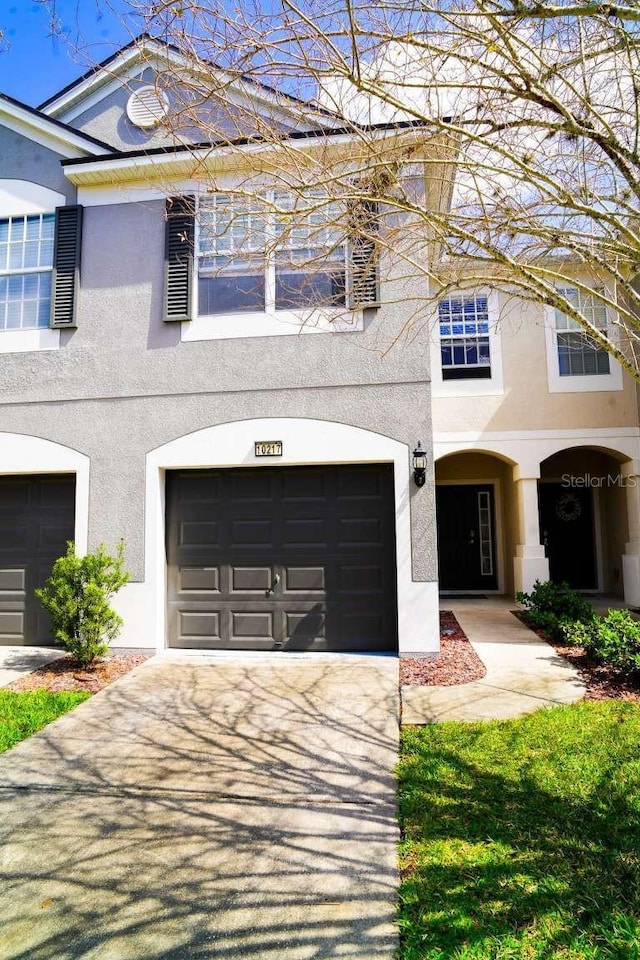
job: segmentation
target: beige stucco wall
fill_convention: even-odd
[[[498,431],[624,427],[638,425],[638,406],[635,382],[629,377],[624,377],[622,390],[609,392],[549,393],[543,307],[502,296],[498,299],[503,361],[504,391],[502,395],[472,396],[468,384],[463,387],[464,393],[458,397],[433,397],[433,422],[435,433],[477,431]]]

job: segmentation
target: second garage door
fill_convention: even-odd
[[[0,478],[0,644],[51,644],[49,620],[34,593],[36,588],[42,586],[49,575],[54,561],[66,552],[67,540],[74,540],[75,496],[75,478],[70,475],[44,475],[40,476],[16,476]]]
[[[396,650],[397,642],[395,539],[395,515],[392,465],[380,464],[356,466],[255,468],[232,470],[178,471],[167,474],[168,644],[173,647],[202,648],[315,650]]]

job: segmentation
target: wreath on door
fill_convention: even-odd
[[[577,519],[582,514],[582,505],[574,493],[566,493],[558,498],[555,505],[555,511],[558,518],[564,522],[571,522]]]

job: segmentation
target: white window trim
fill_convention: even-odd
[[[0,331],[0,354],[46,351],[59,349],[60,343],[60,330],[41,327],[22,330]]]
[[[297,310],[272,310],[203,315],[198,314],[198,281],[199,217],[196,211],[194,238],[194,267],[192,309],[192,319],[181,324],[181,341],[186,342],[225,339],[237,339],[308,334],[361,332],[364,328],[364,315],[362,309],[355,310],[348,307],[328,307],[304,308]],[[265,269],[266,301],[274,300],[275,270],[273,262]],[[349,256],[345,249],[345,268],[348,282]],[[219,192],[225,193],[222,186]]]
[[[64,195],[41,185],[23,180],[0,178],[0,218],[50,213],[67,202]],[[47,351],[60,349],[60,331],[41,327],[21,330],[0,331],[0,354]]]
[[[544,320],[549,393],[568,393],[621,391],[623,387],[622,367],[613,357],[609,355],[610,374],[560,376],[557,342],[556,313],[555,307],[545,306],[545,316]],[[614,326],[609,326],[608,335],[614,340],[616,330]]]
[[[504,394],[503,366],[502,355],[501,334],[499,330],[499,308],[497,292],[482,288],[472,290],[451,291],[451,296],[459,294],[470,297],[487,296],[489,321],[489,341],[491,364],[491,377],[479,379],[443,380],[441,361],[441,344],[438,305],[436,301],[433,326],[431,368],[432,372],[432,396],[437,397],[488,396]]]

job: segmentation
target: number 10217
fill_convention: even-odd
[[[282,441],[256,441],[254,445],[256,457],[273,457],[282,456],[283,452],[283,445]]]

